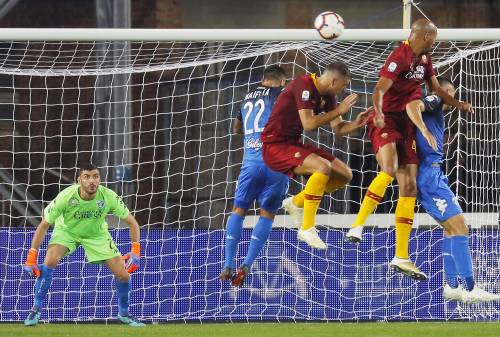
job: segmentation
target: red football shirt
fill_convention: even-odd
[[[389,55],[383,67],[380,71],[379,76],[391,79],[393,83],[390,89],[383,95],[383,112],[404,112],[406,104],[414,100],[422,98],[422,91],[421,84],[428,80],[435,74],[430,55],[423,55],[419,57],[416,56],[406,41],[405,41]]]
[[[317,114],[334,109],[337,105],[335,97],[329,96],[321,96],[318,91],[316,85],[316,74],[310,74],[297,77],[289,83],[278,97],[272,109],[271,115],[261,135],[261,139],[264,143],[287,142],[299,142],[303,131],[303,128],[298,111],[302,109],[311,109]]]

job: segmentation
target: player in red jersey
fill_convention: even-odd
[[[412,25],[410,37],[390,54],[380,72],[380,78],[374,90],[373,99],[375,114],[372,122],[368,124],[369,134],[380,170],[377,176],[369,186],[353,226],[347,234],[347,239],[352,242],[357,242],[361,240],[363,226],[367,218],[373,211],[384,196],[386,189],[396,177],[399,187],[399,197],[395,213],[396,233],[396,249],[395,256],[390,265],[394,269],[418,280],[428,278],[409,260],[408,243],[413,222],[416,196],[416,180],[418,160],[416,152],[415,129],[414,125],[405,113],[405,104],[422,97],[422,91],[421,84],[426,82],[430,89],[443,99],[444,103],[466,111],[472,111],[469,103],[456,100],[441,88],[434,72],[430,52],[437,36],[437,27],[427,19],[419,19]]]
[[[302,132],[312,130],[329,123],[336,135],[345,135],[365,125],[373,109],[371,108],[359,114],[353,122],[344,121],[341,116],[350,110],[357,100],[357,94],[348,95],[338,106],[334,96],[343,91],[350,81],[350,71],[343,62],[334,62],[326,67],[322,75],[318,77],[314,74],[306,75],[295,78],[278,97],[273,107],[271,115],[261,135],[263,146],[263,158],[265,162],[271,169],[290,175],[299,175],[310,176],[303,191],[295,196],[284,200],[283,205],[292,216],[297,225],[301,226],[298,232],[298,239],[304,241],[312,247],[319,249],[326,249],[326,245],[318,235],[315,226],[315,217],[324,192],[332,192],[346,185],[352,178],[352,173],[349,167],[330,153],[316,147],[301,143]]]

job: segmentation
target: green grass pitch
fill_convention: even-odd
[[[99,324],[41,324],[35,327],[25,327],[21,324],[0,324],[0,336],[11,337],[107,337],[190,337],[247,337],[297,337],[301,336],[310,337],[409,337],[486,337],[500,336],[500,323],[437,322],[425,322],[421,323],[281,323],[195,324],[165,324],[149,325],[143,328],[132,328],[122,325],[113,324],[109,325]]]

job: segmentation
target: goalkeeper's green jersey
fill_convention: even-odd
[[[79,238],[93,238],[107,233],[108,227],[105,219],[108,214],[113,214],[122,219],[128,216],[129,211],[119,196],[113,191],[103,186],[99,186],[95,197],[91,200],[83,200],[80,196],[79,189],[79,185],[73,185],[60,192],[57,196],[44,210],[44,219],[50,224],[54,224],[56,230],[60,229]]]

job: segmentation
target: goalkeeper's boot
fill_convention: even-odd
[[[118,316],[118,320],[125,324],[126,324],[132,327],[141,327],[145,326],[145,324],[141,322],[136,318],[129,314],[120,314],[119,312]]]
[[[34,326],[38,323],[41,316],[41,311],[39,310],[32,310],[27,317],[24,322],[25,326]]]
[[[500,300],[500,295],[491,293],[477,286],[476,286],[470,291],[466,291],[465,288],[462,292],[461,302],[466,303],[473,304],[471,303],[489,302],[496,301]]]
[[[228,280],[226,281],[231,281],[233,277],[233,273],[231,268],[227,267],[225,267],[220,274],[219,277],[220,280],[223,281]]]
[[[457,288],[452,288],[449,284],[445,284],[443,288],[443,297],[448,300],[461,301],[462,299],[463,288],[462,288],[460,284]]]
[[[411,260],[407,259],[403,259],[396,257],[394,257],[389,266],[396,271],[404,274],[415,280],[422,281],[427,279],[427,275],[419,270]]]
[[[293,196],[288,198],[287,198],[283,200],[282,207],[287,211],[285,212],[289,213],[292,218],[294,222],[294,224],[297,228],[301,226],[303,221],[303,208],[300,208],[296,206],[293,202]]]
[[[352,243],[357,243],[361,242],[362,238],[363,226],[355,226],[357,227],[353,227],[347,232],[346,236],[346,240]]]
[[[300,229],[298,231],[298,237],[297,235],[298,240],[303,241],[313,248],[322,250],[326,250],[327,246],[322,240],[319,236],[316,228],[312,226],[312,228],[306,230]]]
[[[249,267],[245,265],[242,265],[237,271],[235,275],[232,280],[232,286],[237,287],[241,287],[243,284],[245,279],[249,272]]]

